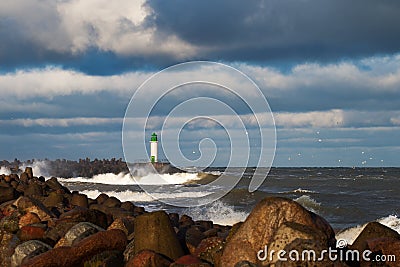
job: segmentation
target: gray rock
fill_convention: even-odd
[[[38,255],[47,251],[51,249],[52,248],[48,245],[40,241],[36,240],[31,240],[21,244],[16,247],[14,253],[11,258],[11,267],[15,267],[20,266],[23,262],[23,261]]]
[[[100,231],[104,231],[104,229],[94,224],[86,222],[82,222],[75,225],[68,230],[64,237],[59,240],[55,247],[66,246],[71,246],[76,243],[85,238]]]

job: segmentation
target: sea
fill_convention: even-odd
[[[116,197],[122,201],[130,201],[139,206],[143,206],[148,211],[161,210],[189,215],[195,220],[211,220],[216,224],[231,225],[245,220],[255,205],[262,199],[269,196],[276,196],[289,198],[299,203],[309,210],[320,215],[327,220],[336,232],[337,239],[345,239],[350,245],[362,230],[366,222],[377,221],[391,228],[400,233],[400,168],[277,168],[265,169],[267,177],[258,189],[250,194],[248,187],[255,168],[246,168],[243,174],[241,168],[210,168],[202,170],[217,177],[222,174],[229,178],[240,180],[228,194],[217,200],[205,205],[193,207],[180,207],[164,204],[169,199],[179,200],[183,203],[188,200],[202,197],[208,193],[203,186],[205,182],[193,167],[189,172],[170,174],[162,174],[162,183],[154,184],[154,174],[143,173],[139,176],[134,178],[128,173],[122,173],[118,174],[106,173],[90,177],[59,178],[59,181],[70,189],[79,191],[94,199],[101,193]],[[33,169],[36,176],[42,175],[48,178],[44,164],[36,164]],[[142,188],[144,184],[153,186],[151,195],[145,192]],[[0,173],[7,173],[7,169],[1,168]]]

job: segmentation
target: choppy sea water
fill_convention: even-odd
[[[208,194],[203,185],[206,182],[198,177],[197,173],[179,173],[171,175],[167,174],[161,175],[163,183],[154,184],[154,173],[133,179],[129,174],[102,174],[91,177],[78,177],[59,180],[71,190],[77,190],[86,194],[93,199],[103,192],[116,197],[122,201],[131,201],[137,205],[144,206],[148,211],[161,209],[191,216],[196,220],[211,220],[219,224],[230,225],[244,220],[258,201],[268,196],[277,196],[290,198],[298,202],[308,209],[324,217],[332,226],[335,230],[340,231],[338,237],[347,239],[350,244],[362,229],[362,225],[371,221],[378,221],[400,232],[400,172],[400,168],[272,168],[267,178],[256,192],[250,193],[248,187],[253,169],[248,167],[243,175],[237,168],[225,173],[228,179],[242,178],[232,191],[222,198],[205,206],[186,208],[171,206],[158,200],[178,199],[183,203],[188,199],[202,197]],[[224,168],[214,168],[206,170],[210,173],[218,175],[224,172]],[[152,195],[148,195],[140,186],[145,184],[152,186]]]

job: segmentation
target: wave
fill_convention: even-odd
[[[87,195],[90,198],[94,199],[98,197],[102,193],[104,193],[111,197],[112,196],[117,198],[121,201],[144,202],[149,202],[161,200],[165,199],[178,198],[196,198],[203,197],[209,194],[209,192],[179,192],[171,194],[172,193],[153,193],[150,195],[145,192],[141,192],[128,190],[122,191],[110,191],[88,190],[84,190],[80,192]]]
[[[5,174],[3,175],[7,175],[11,174],[11,170],[8,168],[4,166],[3,165],[0,169],[0,175]]]
[[[123,173],[115,174],[111,173],[102,174],[96,175],[91,178],[84,177],[64,178],[59,178],[59,182],[76,183],[96,183],[100,184],[123,185],[155,185],[178,184],[183,184],[200,179],[196,173],[186,173],[164,174],[148,174],[144,176],[140,177],[134,177],[127,173]]]
[[[225,204],[223,201],[219,200],[204,206],[185,209],[184,213],[198,220],[209,220],[216,224],[225,225],[232,225],[239,222],[243,222],[247,217],[249,213],[247,212],[235,210],[235,207]]]
[[[288,191],[279,192],[279,193],[284,194],[300,193],[317,193],[317,192],[310,190],[299,188],[294,190]]]
[[[349,245],[351,245],[362,231],[365,228],[366,224],[362,224],[364,225],[357,225],[357,226],[346,229],[336,234],[336,239],[342,239],[346,240]],[[376,221],[396,231],[400,234],[400,218],[399,218],[395,215],[389,215],[389,216],[381,218],[377,220]]]
[[[319,213],[319,212],[321,208],[321,203],[319,203],[308,195],[303,195],[293,200],[297,202],[307,209],[315,213]]]
[[[25,168],[28,167],[32,167],[33,175],[37,177],[38,177],[42,176],[46,178],[50,178],[50,176],[48,170],[48,166],[47,162],[43,160],[38,160],[40,161],[35,161],[31,164],[25,164],[27,163],[22,164],[19,168],[21,171],[25,171]]]

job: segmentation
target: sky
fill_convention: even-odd
[[[400,2],[395,0],[374,1],[370,0],[275,0],[255,1],[223,0],[219,1],[149,0],[16,0],[0,2],[0,159],[35,159],[123,158],[122,127],[125,113],[133,95],[144,82],[158,72],[176,64],[192,61],[212,61],[227,65],[239,70],[253,80],[267,100],[276,125],[276,149],[273,166],[400,166],[400,26]],[[227,126],[204,120],[193,120],[183,126],[180,143],[181,153],[194,160],[200,154],[199,143],[204,138],[212,138],[218,153],[212,165],[226,165],[230,154],[229,136],[236,134],[237,126],[233,121],[239,116],[248,116],[250,111],[226,91],[216,88],[189,86],[164,97],[152,115],[153,124],[147,126],[148,131],[159,131],[163,117],[182,101],[195,97],[207,96],[231,105],[239,115],[230,117],[219,110],[217,105],[203,105],[209,116],[223,116]],[[261,143],[256,132],[266,125],[261,124],[256,128],[249,128],[250,142],[256,147]],[[148,95],[165,95],[167,89],[159,86],[148,89]],[[193,114],[174,118],[186,122]],[[210,80],[220,74],[208,72]],[[246,94],[247,90],[238,83],[241,93]],[[248,164],[253,166],[257,160],[252,159]]]

